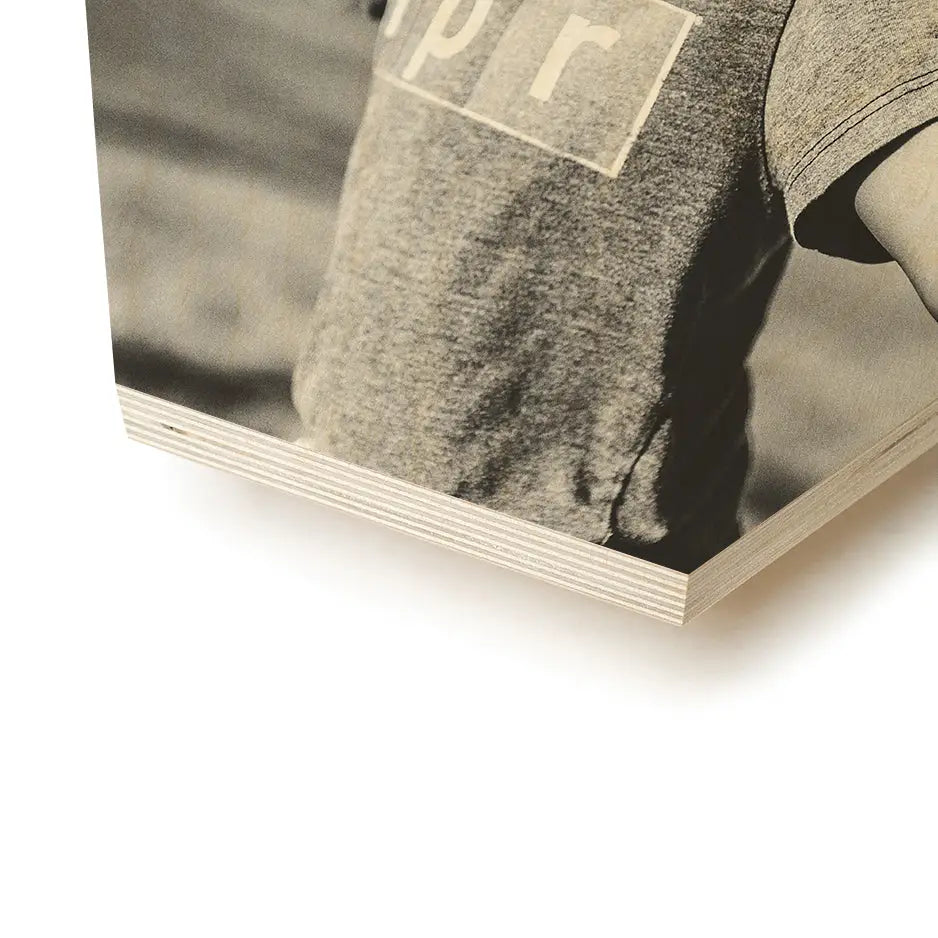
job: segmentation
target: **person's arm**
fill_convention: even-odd
[[[805,248],[863,263],[899,261],[934,316],[938,300],[935,278],[938,267],[938,84],[938,2],[926,0],[795,0],[777,51],[767,95],[765,117],[766,150],[771,176],[782,194],[794,238]]]
[[[923,300],[930,313],[938,320],[938,121],[918,131],[882,160],[859,187],[855,200],[857,214],[876,239],[901,266]]]

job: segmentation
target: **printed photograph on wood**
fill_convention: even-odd
[[[773,557],[771,524],[820,486],[868,474],[856,497],[902,465],[880,457],[906,439],[905,462],[936,441],[938,416],[938,5],[930,0],[546,0],[180,0],[86,0],[116,379],[123,389],[266,435],[312,467],[348,465],[452,500],[454,513],[473,505],[520,524],[507,538],[522,557],[526,530],[549,562],[552,536],[560,559],[575,541],[595,548],[596,582],[616,554],[687,583],[761,531],[758,549]],[[456,520],[448,540],[445,501],[434,501],[436,540],[458,547],[465,539]],[[544,577],[576,588],[583,574],[546,571]],[[813,527],[826,520],[817,494]]]

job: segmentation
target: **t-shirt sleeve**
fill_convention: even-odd
[[[876,154],[938,117],[938,0],[796,0],[777,52],[766,101],[765,125],[767,156],[773,179],[783,193],[793,234],[802,246],[868,263],[888,258],[856,215],[852,202],[865,170]]]

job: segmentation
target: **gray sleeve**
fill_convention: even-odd
[[[886,260],[885,254],[856,216],[852,201],[869,161],[880,151],[938,117],[938,0],[796,0],[777,53],[767,95],[765,122],[767,157],[774,181],[784,196],[793,235],[803,246],[861,261]]]

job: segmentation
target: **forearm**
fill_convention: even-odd
[[[858,215],[873,235],[900,265],[918,292],[930,313],[938,320],[938,122],[933,122],[913,135],[882,160],[859,187],[855,202]]]

